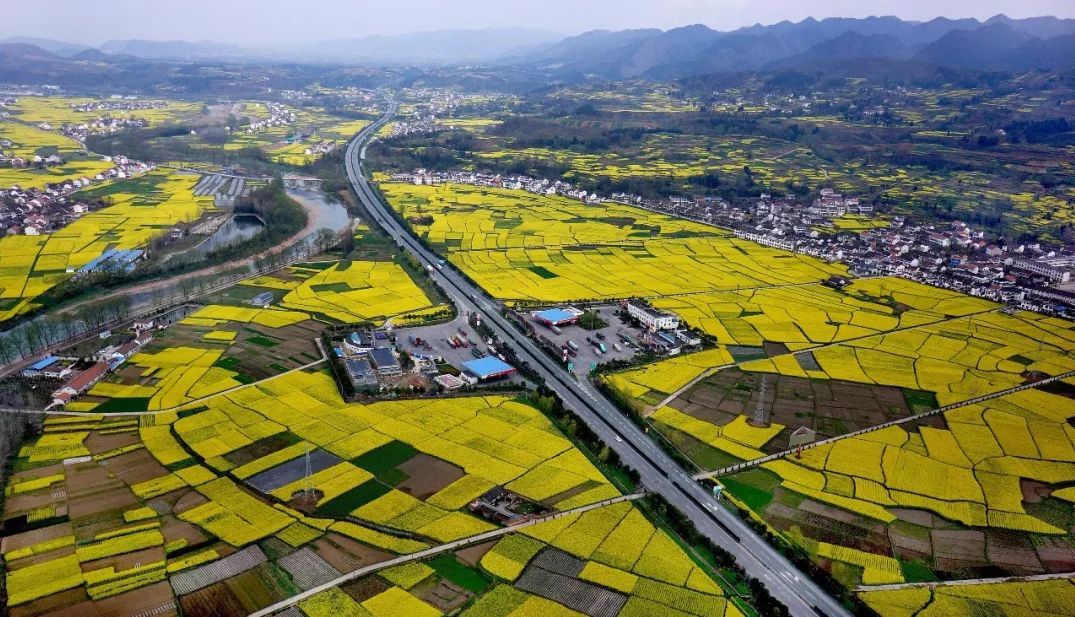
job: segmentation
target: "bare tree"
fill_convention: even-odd
[[[6,363],[13,359],[13,357],[18,351],[8,335],[4,335],[0,337],[0,358]]]
[[[327,251],[337,243],[336,234],[332,229],[326,228],[322,228],[318,230],[314,239],[314,244],[318,249],[319,252],[323,253]]]

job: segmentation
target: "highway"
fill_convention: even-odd
[[[498,306],[479,289],[449,266],[432,274],[461,311],[477,312],[498,337],[512,346],[520,360],[528,363],[563,400],[627,465],[637,470],[645,487],[652,492],[658,493],[690,519],[701,533],[731,553],[748,574],[760,580],[775,598],[787,605],[791,614],[798,617],[849,616],[849,612],[760,537],[741,520],[715,500],[707,489],[689,476],[638,427],[586,380],[575,381],[537,347],[536,343],[516,330],[500,313]],[[371,216],[402,246],[425,264],[436,267],[440,258],[421,245],[389,212],[389,207],[370,186],[363,172],[362,165],[368,140],[395,115],[397,103],[386,95],[388,109],[380,119],[363,130],[348,145],[346,156],[347,173],[356,192]]]

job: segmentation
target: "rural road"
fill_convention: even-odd
[[[265,617],[290,607],[317,594],[345,583],[391,567],[422,560],[442,553],[493,540],[524,528],[563,517],[582,513],[614,504],[638,499],[644,497],[644,493],[634,493],[586,505],[537,518],[515,525],[504,527],[394,558],[389,560],[375,563],[357,569],[250,614],[248,617]]]
[[[527,362],[581,419],[631,467],[638,471],[646,488],[660,494],[694,523],[700,533],[732,554],[749,575],[759,579],[775,598],[787,605],[791,614],[798,617],[849,616],[849,612],[760,537],[740,519],[717,503],[708,490],[690,477],[639,428],[588,382],[573,380],[538,348],[534,342],[517,331],[500,313],[496,304],[479,289],[449,266],[432,274],[460,309],[478,312],[502,341],[510,343],[521,361]],[[421,263],[437,268],[439,257],[425,248],[399,223],[369,184],[361,167],[368,139],[394,116],[398,104],[387,96],[389,108],[381,118],[358,134],[348,147],[346,161],[349,178],[364,205],[378,224],[388,232],[396,242],[415,255]]]

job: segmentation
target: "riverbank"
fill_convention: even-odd
[[[118,298],[127,298],[129,314],[152,310],[156,306],[163,308],[162,297],[170,295],[182,296],[184,302],[195,298],[182,290],[185,282],[245,270],[250,274],[234,276],[227,286],[255,273],[254,265],[272,256],[283,254],[293,261],[295,257],[308,258],[317,251],[314,240],[319,229],[328,228],[338,232],[351,226],[351,219],[344,206],[314,191],[288,190],[287,195],[300,205],[306,213],[307,223],[302,229],[281,243],[252,255],[161,279],[153,280],[112,289],[100,295],[82,299],[62,307],[55,312],[68,315],[69,323],[77,321],[72,315],[84,306],[102,304]],[[87,333],[79,326],[77,333],[59,337],[65,340],[32,352],[0,368],[0,376],[16,371],[40,354],[68,346]]]

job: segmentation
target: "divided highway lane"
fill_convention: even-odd
[[[450,267],[433,274],[460,309],[478,312],[501,340],[510,342],[521,360],[528,362],[557,394],[630,466],[638,471],[646,488],[661,495],[694,522],[700,532],[733,554],[748,573],[764,583],[772,595],[785,604],[793,615],[843,617],[851,614],[756,534],[741,520],[714,500],[710,493],[687,474],[633,423],[586,380],[575,381],[541,351],[534,342],[520,333],[500,315],[499,308],[478,289]],[[394,239],[426,264],[435,266],[439,258],[417,242],[389,212],[387,207],[368,184],[361,167],[367,140],[394,115],[398,105],[389,97],[389,109],[379,120],[359,133],[348,147],[346,159],[348,176],[360,198],[373,217]]]

